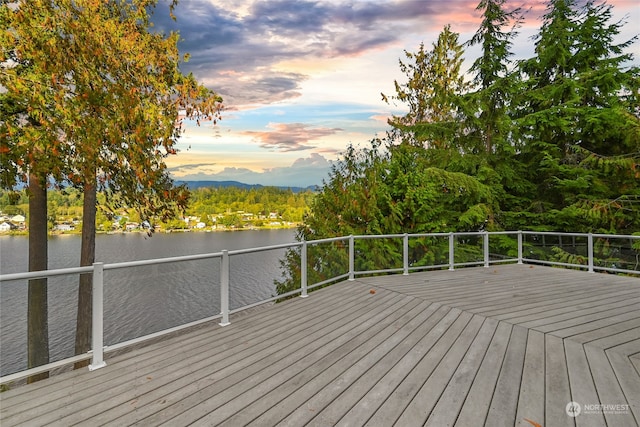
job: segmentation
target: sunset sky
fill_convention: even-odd
[[[193,72],[198,80],[224,97],[223,120],[216,126],[190,124],[178,145],[180,153],[166,160],[175,179],[182,180],[234,180],[252,184],[291,186],[319,185],[327,175],[330,165],[349,144],[364,146],[377,135],[383,136],[388,127],[386,120],[392,114],[401,114],[403,107],[384,104],[379,93],[394,95],[393,81],[405,82],[397,64],[405,49],[414,53],[422,41],[429,49],[445,25],[451,23],[452,30],[459,33],[461,43],[469,40],[479,25],[478,0],[181,0],[175,12],[178,21],[172,23],[164,6],[159,6],[154,19],[157,30],[178,30],[182,38],[180,51],[191,55],[190,61],[182,67],[184,72]],[[529,10],[512,49],[515,59],[527,58],[533,55],[532,35],[536,33],[541,23],[539,17],[545,7],[543,1],[507,1],[507,7],[522,7]],[[627,20],[620,42],[636,35],[640,24],[640,3],[636,0],[613,0],[615,20]],[[476,47],[466,49],[467,66],[478,56]],[[631,50],[639,63],[640,47],[637,41]]]

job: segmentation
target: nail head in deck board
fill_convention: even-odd
[[[369,419],[373,425],[385,411],[392,425],[409,401],[405,398],[417,395],[425,383],[440,385],[431,397],[441,397],[455,389],[469,389],[455,421],[459,426],[484,424],[492,401],[500,399],[497,384],[506,363],[509,331],[523,328],[519,320],[541,319],[542,325],[558,325],[559,315],[564,328],[545,334],[541,331],[527,330],[519,384],[513,389],[518,405],[509,425],[524,425],[521,416],[532,420],[542,412],[546,418],[542,425],[576,425],[564,412],[573,388],[591,380],[601,404],[614,403],[604,399],[627,400],[631,413],[617,419],[605,414],[608,425],[638,425],[640,414],[640,323],[640,313],[622,310],[640,297],[640,279],[636,278],[526,265],[506,265],[488,269],[472,268],[414,273],[408,276],[361,277],[312,292],[307,299],[293,299],[240,315],[226,328],[209,325],[161,339],[146,346],[106,356],[108,367],[92,372],[84,370],[63,373],[43,381],[0,393],[0,422],[3,427],[15,425],[62,425],[74,421],[87,425],[157,420],[183,426],[190,420],[180,414],[196,405],[205,415],[266,383],[274,386],[246,404],[256,414],[266,408],[269,396],[284,403],[265,410],[264,426],[278,422],[317,425],[339,418],[338,425],[362,425]],[[485,355],[474,347],[452,349],[473,316],[499,320],[507,316],[512,324],[499,322]],[[402,312],[420,306],[433,307],[439,308],[408,333]],[[576,351],[582,343],[592,380],[583,377],[585,359]],[[388,328],[397,328],[404,338],[400,345]],[[363,323],[371,326],[349,335],[349,330]],[[302,404],[292,412],[294,400],[299,391]],[[318,369],[326,362],[328,379],[324,379]],[[275,379],[289,367],[295,370],[280,380]],[[535,352],[533,341],[546,343]],[[441,413],[436,400],[433,419]],[[244,408],[239,404],[234,410],[240,414]],[[467,424],[474,412],[479,417]],[[375,288],[377,293],[372,297],[368,290]],[[504,411],[505,420],[513,410]],[[473,366],[477,372],[463,370]],[[453,417],[444,417],[447,425]],[[166,413],[169,404],[176,406]],[[540,391],[541,375],[544,388]]]

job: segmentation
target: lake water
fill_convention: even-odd
[[[110,345],[220,313],[219,258],[213,259],[104,271],[105,344]],[[96,261],[108,263],[188,255],[267,246],[294,242],[295,229],[226,232],[154,234],[151,238],[142,233],[99,235],[96,241]],[[276,295],[274,280],[282,278],[279,260],[283,258],[285,250],[281,249],[248,254],[230,256],[230,305],[232,310]],[[27,280],[0,283],[0,375],[6,375],[26,368],[27,292]],[[51,362],[74,355],[74,343],[78,274],[53,278],[48,280],[50,356]],[[2,274],[28,271],[28,238],[23,236],[1,236],[0,241],[0,270]],[[80,237],[76,235],[50,236],[49,245],[49,269],[78,267],[80,254]]]

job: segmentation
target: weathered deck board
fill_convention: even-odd
[[[616,378],[626,398],[626,403],[630,405],[631,411],[635,419],[636,423],[640,424],[640,375],[638,370],[633,365],[628,357],[622,354],[613,352],[614,353],[605,353],[616,376]]]
[[[294,380],[294,376],[298,374],[297,380],[302,381],[310,376],[318,375],[331,366],[335,360],[340,360],[346,357],[352,352],[358,350],[366,354],[375,343],[376,338],[387,339],[386,335],[380,336],[382,327],[386,330],[382,318],[395,318],[398,312],[395,306],[389,306],[387,310],[381,311],[367,319],[362,313],[355,312],[356,317],[353,322],[344,324],[335,330],[342,335],[331,338],[330,343],[319,344],[315,339],[314,346],[307,345],[302,351],[292,353],[281,359],[271,361],[269,368],[264,369],[247,379],[249,384],[238,383],[235,387],[243,391],[232,400],[227,402],[228,390],[224,395],[220,394],[215,386],[214,394],[202,403],[199,396],[196,406],[189,409],[188,413],[180,414],[180,421],[196,422],[201,425],[210,425],[221,420],[228,420],[248,407],[252,407],[256,399],[269,393],[288,383],[294,388],[302,383]],[[217,400],[226,401],[224,405],[212,411]],[[143,424],[155,424],[155,418],[143,419]],[[163,413],[158,413],[154,415],[163,417]]]
[[[410,426],[417,425],[450,426],[532,426],[531,422],[549,426],[640,426],[640,279],[528,265],[497,266],[364,278],[343,282],[296,299],[232,317],[232,325],[222,328],[212,323],[106,359],[109,366],[96,371],[72,371],[0,394],[0,423],[3,427],[17,425],[221,425]],[[630,408],[617,413],[597,411],[573,418],[566,415],[565,405],[572,400],[584,405],[615,404]]]
[[[613,367],[604,350],[593,346],[584,346],[585,350],[591,370],[591,374],[599,396],[599,400],[604,403],[614,403],[629,404],[625,395],[617,378]],[[604,414],[608,425],[634,425],[635,421],[631,412],[626,412],[618,414]],[[636,379],[640,383],[640,376]]]
[[[599,399],[593,379],[591,369],[585,353],[584,347],[579,343],[568,340],[564,342],[569,378],[571,389],[571,400],[577,402],[597,402]],[[591,416],[585,417],[581,417],[575,421],[579,427],[597,427],[606,425],[603,414],[592,414]]]
[[[453,425],[471,387],[471,385],[477,374],[480,365],[484,358],[494,336],[498,325],[497,321],[493,319],[486,319],[479,332],[462,361],[444,389],[444,391],[427,420],[426,425],[439,426]]]
[[[399,425],[423,425],[433,409],[441,397],[446,386],[455,374],[462,360],[467,352],[474,353],[472,349],[474,341],[477,337],[483,337],[483,331],[486,338],[487,332],[482,327],[486,319],[479,316],[473,316],[455,342],[450,348],[424,384],[422,385],[396,422]],[[481,342],[486,340],[480,338]]]
[[[296,397],[301,398],[305,402],[299,407],[297,401],[292,399],[281,401],[276,405],[271,405],[267,398],[268,410],[259,417],[252,421],[252,425],[272,425],[286,417],[286,425],[301,425],[307,423],[313,419],[318,407],[324,407],[322,414],[322,422],[332,425],[336,424],[344,415],[370,388],[373,380],[381,377],[405,355],[414,347],[424,334],[423,330],[432,328],[450,309],[433,304],[417,306],[422,311],[414,317],[403,327],[397,330],[391,340],[387,340],[374,351],[367,354],[337,376],[334,372],[325,372],[318,376],[314,380],[304,385],[303,395],[299,396],[300,390],[296,391]],[[397,321],[392,328],[400,326]]]
[[[461,427],[480,425],[484,424],[495,389],[497,381],[507,348],[511,334],[513,326],[504,322],[500,322],[497,327],[491,343],[479,368],[455,423],[456,426]]]
[[[545,354],[546,358],[545,363],[545,422],[540,424],[551,426],[575,426],[575,420],[566,415],[564,402],[571,402],[571,392],[564,347],[562,339],[551,335],[545,335]]]
[[[517,411],[517,405],[522,373],[523,362],[526,350],[527,334],[527,329],[515,325],[512,331],[507,350],[493,396],[486,421],[486,425],[497,426],[503,426],[512,425]]]
[[[374,413],[386,400],[390,392],[396,389],[439,340],[455,323],[459,319],[461,311],[457,309],[445,308],[439,311],[439,316],[433,320],[438,322],[430,325],[422,331],[426,332],[416,344],[399,360],[385,372],[381,378],[373,381],[366,392],[335,425],[364,425]],[[324,417],[320,414],[317,418],[318,422],[322,422]]]
[[[384,401],[365,425],[373,426],[394,425],[406,408],[419,392],[448,352],[458,340],[461,335],[467,328],[473,317],[471,313],[461,312],[453,323],[440,335],[429,351],[422,354],[417,362],[392,392],[386,396]],[[474,329],[482,319],[477,315],[470,328]]]
[[[544,396],[545,390],[545,356],[544,352],[545,340],[544,334],[537,331],[529,330],[522,376],[519,393],[518,410],[516,417],[516,425],[521,426],[530,425],[527,420],[545,420],[545,409],[544,400],[539,396]]]

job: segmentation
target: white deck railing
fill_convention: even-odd
[[[519,231],[496,232],[431,233],[347,236],[238,250],[127,262],[111,263],[96,262],[92,266],[0,275],[0,282],[46,278],[63,275],[93,273],[92,350],[85,354],[75,356],[1,377],[0,384],[4,384],[76,362],[91,359],[89,369],[94,370],[105,366],[104,351],[112,351],[207,322],[219,319],[219,326],[230,325],[229,315],[253,307],[298,294],[306,298],[310,289],[344,279],[353,280],[358,275],[402,272],[404,276],[413,271],[474,266],[488,266],[498,263],[530,263],[584,269],[590,272],[600,271],[640,275],[640,250],[633,248],[640,236],[574,233]],[[103,310],[104,296],[104,271],[144,266],[209,259],[220,258],[220,314],[105,347],[103,338],[104,330],[104,314]],[[299,248],[300,262],[300,287],[296,290],[232,310],[229,305],[230,256],[290,248]],[[308,255],[309,247],[337,241],[348,247],[348,270],[308,285]],[[402,239],[402,266],[371,270],[356,270],[357,253],[356,242],[373,239]],[[410,261],[410,240],[423,238],[448,239],[447,262],[428,265],[413,265]],[[630,253],[626,256],[634,268],[625,268],[614,263],[597,265],[594,256],[594,245],[595,241],[603,241],[610,251],[612,241],[625,241],[625,244],[612,245],[616,248],[624,248]],[[540,249],[563,248],[566,246],[586,250],[586,256],[577,254],[575,258],[587,262],[577,263],[545,260],[540,258]],[[481,241],[483,259],[456,261],[456,244],[470,239]],[[516,243],[517,255],[502,254],[491,250],[491,237],[510,236]]]

